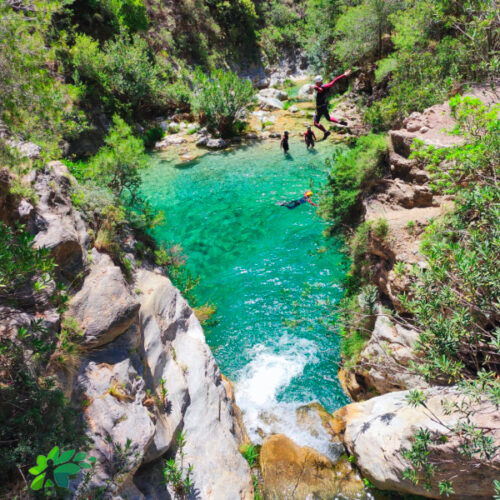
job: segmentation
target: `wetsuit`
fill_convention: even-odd
[[[304,135],[305,141],[307,148],[311,147],[314,148],[315,142],[317,140],[315,135],[313,131],[311,130],[307,130]]]
[[[314,125],[321,130],[326,133],[324,126],[319,123],[322,117],[325,117],[329,122],[340,123],[336,118],[330,116],[328,110],[328,91],[337,81],[345,76],[345,74],[342,74],[330,82],[320,86],[316,85],[314,88],[316,91],[316,113],[314,119]]]
[[[283,148],[285,155],[289,150],[288,136],[284,135],[283,136],[281,142],[281,147]]]
[[[280,203],[281,206],[285,206],[289,209],[293,209],[302,204],[306,203],[306,202],[311,204],[312,205],[317,207],[319,205],[317,205],[313,202],[312,202],[308,196],[304,195],[303,197],[297,200],[294,200],[287,202]]]

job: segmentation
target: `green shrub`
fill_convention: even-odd
[[[455,211],[427,228],[421,249],[428,264],[426,269],[417,271],[411,299],[405,299],[405,308],[413,313],[420,335],[417,348],[425,361],[414,367],[429,379],[441,376],[451,381],[475,377],[478,371],[499,372],[500,361],[496,353],[499,347],[500,287],[500,272],[497,264],[500,260],[500,250],[498,244],[500,237],[500,192],[497,179],[500,173],[499,151],[498,147],[500,124],[496,110],[489,112],[474,99],[454,100],[452,106],[459,120],[458,126],[468,141],[463,145],[427,153],[420,151],[418,158],[431,161],[435,184],[455,193]]]
[[[54,367],[54,356],[65,353],[57,367],[71,370],[75,325],[69,320],[64,322],[61,334],[47,327],[43,319],[33,317],[31,323],[10,327],[12,335],[3,335],[0,339],[0,403],[0,494],[14,482],[23,480],[22,473],[25,477],[30,466],[36,465],[36,456],[47,453],[55,445],[80,448],[85,445],[81,416],[66,399],[50,372]],[[55,265],[48,250],[33,248],[33,238],[22,227],[13,229],[0,223],[0,299],[2,303],[17,306],[26,306],[28,301],[35,312],[38,298],[45,294],[61,313],[66,299],[60,287],[54,287]],[[9,309],[4,309],[0,314],[2,322],[15,325],[19,317],[14,318]],[[41,302],[46,303],[47,297]]]
[[[383,218],[379,218],[373,222],[373,231],[376,237],[381,240],[385,240],[389,232],[389,226],[387,220]]]
[[[258,462],[259,454],[259,452],[254,445],[250,443],[250,444],[243,445],[240,447],[240,451],[243,456],[247,461],[250,467],[252,468],[256,466]]]
[[[162,139],[164,135],[164,131],[161,126],[157,126],[147,129],[142,138],[144,143],[145,147],[150,148],[154,147],[154,145]]]
[[[52,0],[35,0],[29,3],[32,7],[27,14],[21,9],[13,9],[6,1],[0,4],[0,118],[14,134],[19,135],[24,139],[33,141],[42,147],[44,156],[50,158],[59,157],[61,141],[72,136],[84,128],[84,118],[75,105],[80,95],[78,88],[65,84],[58,59],[59,51],[62,47],[62,43],[49,38],[53,17],[63,9],[63,2]],[[4,158],[4,149],[0,147],[0,158]]]
[[[388,152],[387,140],[385,136],[371,134],[359,138],[350,150],[338,150],[333,160],[333,167],[329,174],[327,184],[320,197],[320,215],[332,223],[333,229],[338,229],[341,225],[355,222],[357,213],[357,205],[360,201],[360,197],[363,191],[369,184],[382,176],[385,171]]]
[[[235,133],[235,124],[243,118],[243,113],[254,104],[255,100],[253,87],[249,80],[239,78],[236,73],[229,71],[216,70],[209,75],[203,73],[201,68],[197,68],[194,77],[194,90],[192,100],[193,111],[199,115],[200,123],[206,123],[209,128],[219,132],[224,136],[230,136]]]

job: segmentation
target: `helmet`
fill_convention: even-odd
[[[318,75],[314,78],[314,82],[317,83],[321,83],[323,80],[322,76]]]
[[[305,193],[305,196],[309,197],[313,195],[313,192],[311,190],[307,190]]]

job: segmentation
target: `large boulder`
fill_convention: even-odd
[[[360,498],[364,490],[363,482],[347,460],[341,459],[335,464],[326,457],[310,447],[301,447],[284,435],[276,434],[265,439],[260,452],[260,465],[263,477],[265,498],[271,500],[280,500],[290,498],[297,500],[314,499],[334,499],[341,493],[349,498]]]
[[[282,101],[286,101],[288,98],[288,94],[284,91],[278,89],[272,88],[265,88],[267,89],[260,90],[258,94],[258,96],[260,96],[264,98],[269,98],[276,99]]]
[[[110,342],[125,331],[135,320],[139,307],[138,299],[132,295],[120,269],[115,265],[107,254],[101,254],[94,249],[92,253],[93,260],[90,273],[86,278],[80,291],[70,299],[68,314],[77,320],[84,333],[84,344],[93,347],[100,346]]]
[[[154,438],[154,451],[149,458],[160,453],[175,433],[177,422],[182,419],[180,426],[185,434],[184,463],[193,465],[193,481],[200,498],[218,500],[253,499],[253,489],[249,467],[239,452],[234,422],[234,410],[224,387],[221,374],[210,350],[205,341],[203,331],[197,318],[179,292],[166,277],[147,271],[139,271],[135,286],[141,290],[140,326],[143,345],[145,376],[148,385],[159,387],[163,378],[168,395],[170,415],[166,415],[162,438]]]
[[[380,314],[377,318],[370,338],[360,355],[360,360],[355,367],[358,373],[358,380],[363,377],[365,387],[371,388],[380,394],[404,389],[427,388],[428,385],[423,378],[409,369],[410,361],[418,361],[413,351],[419,335],[414,329],[406,328],[399,324],[394,324],[386,314]]]
[[[440,481],[452,480],[455,493],[448,498],[466,500],[491,499],[494,495],[493,481],[498,478],[498,472],[500,465],[500,457],[498,453],[493,456],[489,464],[476,460],[468,460],[459,453],[459,439],[449,431],[457,422],[459,414],[453,411],[448,412],[443,404],[444,400],[460,405],[468,402],[465,397],[452,388],[438,388],[425,390],[426,406],[412,407],[407,402],[408,391],[391,393],[376,397],[362,403],[352,403],[337,412],[343,420],[345,430],[344,441],[349,451],[355,458],[356,463],[363,475],[379,488],[407,494],[414,494],[432,498],[441,498],[438,485]],[[448,437],[439,446],[431,446],[430,460],[435,460],[435,474],[432,478],[430,491],[426,490],[423,481],[415,484],[403,476],[404,470],[411,466],[401,454],[402,450],[411,448],[414,433],[422,428],[437,436],[444,435]],[[470,424],[486,430],[496,446],[500,445],[500,416],[494,405],[484,400],[472,402],[472,411],[470,415]]]
[[[259,107],[263,110],[270,111],[283,109],[283,103],[279,100],[275,98],[271,98],[263,97],[259,95],[257,95],[258,103]]]
[[[304,84],[299,90],[298,95],[298,99],[302,101],[310,101],[314,100],[314,85],[310,84]]]
[[[213,149],[217,150],[218,149],[222,149],[227,148],[228,144],[224,139],[220,138],[210,138],[212,139],[208,139],[205,145],[205,147],[209,149]]]

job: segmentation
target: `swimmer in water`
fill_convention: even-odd
[[[314,206],[317,207],[318,205],[313,202],[312,203],[311,197],[314,193],[310,190],[307,190],[302,198],[295,200],[294,200],[287,202],[283,202],[279,203],[280,206],[284,206],[288,208],[289,209],[293,209],[300,205],[304,204],[305,203],[309,203]]]

